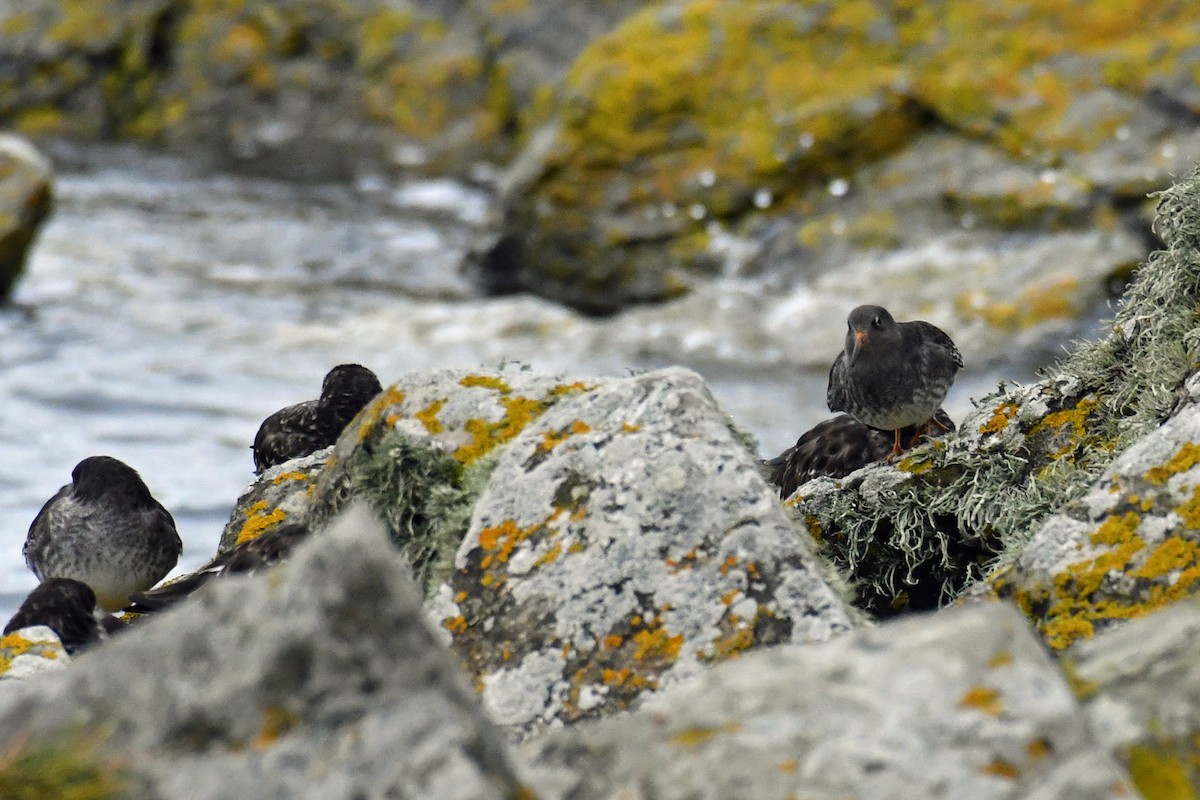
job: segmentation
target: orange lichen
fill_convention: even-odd
[[[1012,419],[1016,416],[1018,409],[1016,404],[1009,402],[1005,402],[995,409],[991,418],[979,428],[981,434],[997,433],[1004,430]]]
[[[415,412],[414,417],[421,422],[425,429],[431,434],[438,434],[443,432],[445,428],[438,418],[438,414],[445,404],[445,399],[439,399],[431,402],[428,406]]]
[[[1018,768],[1013,763],[998,759],[980,767],[979,771],[983,774],[1000,777],[1012,780],[1016,780],[1020,774]]]
[[[256,749],[264,749],[272,745],[283,735],[298,724],[299,718],[295,713],[279,706],[270,706],[262,710],[263,720],[259,732],[253,741],[252,746]]]
[[[960,699],[959,703],[960,707],[977,709],[991,716],[999,716],[1003,710],[1003,702],[1000,692],[994,688],[983,686],[972,686]]]
[[[384,411],[393,406],[401,404],[407,395],[402,391],[392,386],[385,389],[373,399],[368,404],[356,417],[357,429],[355,433],[356,439],[360,443],[365,441],[371,436],[378,421],[383,418]],[[386,425],[394,424],[389,416],[388,420],[384,420]]]
[[[987,662],[987,666],[993,669],[1010,665],[1014,662],[1012,654],[1006,651],[998,651],[991,656]]]
[[[507,382],[500,378],[494,376],[476,375],[470,375],[463,378],[459,381],[460,385],[467,388],[477,387],[490,389],[498,392],[502,394],[507,394],[512,391],[511,387]]]
[[[461,615],[444,620],[442,624],[449,632],[456,634],[462,634],[467,630],[468,626],[466,618]]]
[[[495,447],[512,439],[531,422],[543,413],[548,406],[545,401],[521,397],[502,396],[498,400],[504,408],[504,413],[499,421],[493,422],[478,418],[469,419],[464,424],[464,430],[472,436],[471,441],[458,447],[452,456],[461,463],[471,463],[489,452]]]
[[[274,478],[272,481],[273,484],[279,484],[286,481],[299,481],[308,480],[310,476],[301,471],[292,471],[282,473]]]
[[[505,520],[497,525],[484,528],[480,533],[479,538],[480,547],[484,550],[485,554],[481,562],[481,567],[486,570],[495,562],[506,563],[517,544],[526,539],[543,526],[539,523],[523,529],[512,520]]]
[[[1145,475],[1146,480],[1154,484],[1163,485],[1171,476],[1188,470],[1200,461],[1200,446],[1191,442],[1187,442],[1163,465],[1154,467],[1148,470]]]
[[[1030,742],[1026,749],[1028,756],[1033,760],[1040,760],[1049,756],[1053,749],[1049,741],[1043,738],[1039,738]]]
[[[283,521],[286,517],[286,513],[281,508],[274,508],[267,512],[268,504],[267,500],[258,500],[247,509],[245,521],[236,538],[236,545],[255,539],[268,529]]]
[[[643,661],[649,659],[663,660],[669,662],[676,660],[683,641],[683,635],[670,636],[663,628],[640,630],[632,638],[635,645],[635,650],[632,657],[636,661]]]
[[[612,649],[616,649],[622,645],[625,639],[619,635],[613,634],[605,637],[603,641],[605,647]]]

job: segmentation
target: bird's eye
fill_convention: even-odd
[[[881,328],[881,321],[880,317],[876,316],[872,321],[872,326],[877,329]]]

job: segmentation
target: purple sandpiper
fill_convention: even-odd
[[[826,402],[832,411],[844,411],[870,427],[894,432],[892,458],[901,454],[901,429],[914,425],[923,427],[940,424],[933,418],[963,364],[960,353],[950,337],[938,327],[924,321],[896,322],[888,311],[880,306],[865,305],[855,308],[849,315],[844,350],[831,365]]]
[[[249,574],[273,565],[287,557],[294,548],[308,534],[308,528],[302,523],[281,523],[219,555],[197,571],[150,590],[135,594],[131,597],[132,603],[125,611],[137,613],[146,613],[161,610],[188,596],[216,576],[230,574]]]
[[[820,477],[841,478],[860,468],[887,458],[892,451],[893,439],[892,433],[869,427],[851,416],[844,414],[819,423],[800,437],[794,445],[775,458],[762,462],[769,481],[779,487],[781,498],[788,498],[804,483]],[[919,434],[918,426],[907,426],[901,430],[901,444],[905,448],[911,447]],[[956,427],[945,411],[939,408],[934,417],[937,425],[944,431],[953,431]]]
[[[55,632],[67,653],[73,655],[82,649],[98,642],[103,638],[102,626],[95,615],[96,597],[92,589],[82,582],[69,578],[50,578],[33,589],[4,628],[4,634],[35,625],[45,625]]]
[[[78,462],[72,473],[72,483],[64,486],[43,506],[31,525],[23,550],[26,562],[38,579],[71,578],[85,583],[95,593],[99,606],[108,611],[124,608],[130,595],[154,585],[176,565],[183,546],[170,513],[155,499],[136,471],[116,458],[95,455]]]
[[[320,398],[285,407],[268,416],[261,425],[255,437],[252,447],[256,473],[295,458],[302,457],[334,444],[346,426],[364,406],[382,390],[379,380],[372,371],[358,364],[342,364],[331,369],[324,378]]]

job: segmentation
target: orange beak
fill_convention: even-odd
[[[849,364],[853,365],[862,349],[867,341],[867,336],[865,331],[860,330],[855,332],[853,348],[850,355]]]

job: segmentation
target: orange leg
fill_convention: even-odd
[[[894,433],[894,444],[890,459],[893,460],[897,458],[902,453],[901,442],[901,429],[896,429]]]

